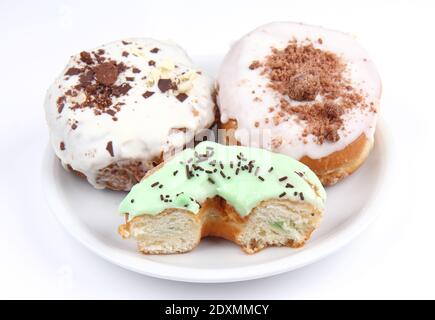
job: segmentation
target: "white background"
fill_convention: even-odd
[[[0,298],[129,298],[156,299],[160,298],[213,299],[255,298],[260,299],[326,298],[435,298],[434,184],[435,108],[434,98],[435,70],[435,8],[432,1],[227,1],[85,1],[10,1],[0,0],[0,202],[1,206],[0,239]],[[290,273],[265,279],[231,284],[187,284],[149,278],[124,270],[101,259],[80,245],[64,231],[48,208],[41,187],[41,157],[48,140],[42,106],[46,89],[64,66],[71,54],[123,37],[148,36],[174,39],[194,56],[215,54],[220,59],[230,43],[257,26],[275,20],[298,21],[346,31],[355,34],[377,64],[383,80],[382,114],[394,140],[391,168],[392,172],[385,197],[377,199],[381,215],[361,236],[337,253],[317,263]]]

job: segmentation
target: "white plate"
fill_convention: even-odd
[[[384,125],[378,124],[375,147],[364,165],[354,174],[335,186],[327,189],[327,208],[320,226],[305,246],[299,249],[283,248],[268,248],[254,255],[247,255],[237,246],[225,240],[213,238],[203,239],[198,247],[190,253],[174,255],[142,255],[137,252],[132,240],[123,240],[117,233],[117,227],[123,222],[123,218],[117,214],[117,206],[125,194],[106,190],[96,190],[85,181],[64,170],[55,156],[50,147],[47,148],[42,172],[47,199],[52,210],[63,225],[75,238],[92,251],[111,262],[133,271],[154,277],[191,282],[231,282],[265,277],[293,270],[323,258],[343,246],[363,230],[379,213],[374,206],[376,198],[380,197],[381,185],[384,178],[388,162],[387,135]]]

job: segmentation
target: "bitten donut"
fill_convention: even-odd
[[[332,185],[356,170],[366,159],[374,143],[374,135],[381,93],[381,82],[375,66],[367,54],[349,34],[296,23],[280,22],[266,25],[254,30],[234,44],[224,60],[218,76],[217,103],[221,114],[220,127],[227,130],[226,137],[227,143],[246,145],[266,148],[295,158],[309,166],[319,177],[324,185]]]
[[[215,119],[215,108],[212,96],[213,90],[213,81],[200,70],[195,68],[185,52],[176,44],[144,38],[118,41],[72,56],[65,69],[48,90],[45,103],[46,118],[48,125],[52,147],[65,168],[87,179],[95,188],[107,188],[115,190],[128,190],[143,177],[147,171],[162,162],[164,155],[184,147],[199,131],[212,125]]]
[[[280,246],[299,247],[303,245],[317,226],[322,215],[326,197],[325,192],[317,176],[305,165],[289,157],[262,149],[234,146],[226,146],[212,142],[201,142],[193,149],[186,149],[147,174],[139,184],[135,185],[120,205],[119,212],[126,215],[126,223],[119,228],[119,232],[123,237],[135,239],[140,252],[147,254],[166,254],[187,252],[196,247],[202,237],[209,236],[221,237],[237,243],[246,253],[254,253],[268,246]]]

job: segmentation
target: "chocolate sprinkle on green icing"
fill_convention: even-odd
[[[200,205],[205,199],[220,196],[236,209],[241,216],[247,216],[253,208],[263,201],[270,199],[289,199],[293,201],[302,201],[310,204],[317,208],[322,209],[326,198],[325,192],[320,182],[313,172],[303,164],[285,155],[273,153],[267,150],[237,146],[226,146],[207,141],[199,143],[194,149],[187,149],[177,154],[149,177],[144,179],[134,187],[120,205],[119,213],[129,213],[129,219],[145,214],[156,215],[169,208],[177,208],[189,210],[194,213],[199,213]],[[283,184],[279,179],[284,177],[287,183]],[[293,188],[294,192],[289,193],[287,188]],[[186,174],[175,174],[180,171]],[[161,187],[155,189],[156,184]],[[132,204],[131,199],[136,200]]]

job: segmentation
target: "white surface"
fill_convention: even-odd
[[[0,6],[0,24],[2,47],[0,63],[1,76],[0,81],[1,99],[0,135],[2,179],[0,195],[3,206],[0,239],[0,298],[11,298],[272,298],[435,298],[435,257],[433,229],[435,222],[435,211],[432,203],[435,175],[432,164],[435,154],[433,146],[435,109],[433,98],[434,48],[431,30],[435,30],[433,1],[359,1],[345,2],[281,1],[279,9],[277,1],[230,2],[230,7],[221,2],[222,7],[212,6],[205,1],[147,2],[100,3],[77,1],[29,2],[1,1]],[[42,108],[45,90],[64,65],[71,53],[125,36],[171,36],[188,50],[198,55],[217,52],[253,27],[272,20],[293,20],[326,26],[355,33],[378,66],[383,82],[382,114],[394,137],[394,175],[378,204],[381,216],[353,242],[335,254],[313,265],[276,277],[232,284],[188,284],[150,278],[117,267],[96,256],[69,236],[50,212],[42,193],[41,168],[47,137]]]
[[[222,283],[261,278],[293,270],[314,262],[332,253],[346,244],[367,227],[380,213],[377,207],[378,199],[383,196],[382,190],[388,177],[387,165],[391,164],[389,142],[385,127],[379,124],[376,139],[376,145],[369,158],[359,171],[341,183],[328,189],[328,197],[325,213],[320,225],[306,245],[298,250],[286,248],[270,248],[254,255],[244,254],[237,245],[218,239],[203,239],[198,247],[186,254],[172,255],[152,255],[146,256],[138,254],[134,241],[123,240],[116,232],[119,225],[124,222],[124,217],[116,214],[120,202],[126,193],[96,190],[81,179],[64,170],[50,146],[46,149],[42,171],[44,192],[52,211],[68,232],[85,246],[103,258],[127,269],[143,274],[165,279],[204,283]]]

